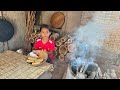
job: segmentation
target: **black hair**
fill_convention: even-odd
[[[51,28],[50,26],[46,24],[42,24],[40,27],[40,33],[42,29],[43,28],[47,28],[50,32]]]

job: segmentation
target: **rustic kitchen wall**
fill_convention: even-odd
[[[25,23],[25,12],[23,11],[3,11],[3,15],[6,19],[7,20],[14,26],[15,33],[13,37],[14,38],[12,38],[8,41],[8,45],[6,41],[4,46],[2,42],[0,42],[0,52],[4,52],[3,51],[8,49],[15,50],[23,47],[25,32],[25,28],[26,30]]]
[[[81,17],[82,12],[80,11],[58,11],[61,12],[65,15],[65,22],[63,26],[62,27],[61,32],[66,33],[71,33],[75,31],[77,27],[81,26],[80,25]],[[57,11],[42,11],[42,17],[41,15],[42,20],[42,24],[43,23],[50,25],[50,20],[52,15],[56,12],[59,12]]]

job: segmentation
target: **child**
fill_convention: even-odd
[[[53,41],[49,39],[50,34],[51,34],[49,30],[50,30],[50,27],[48,25],[44,24],[42,26],[41,24],[40,31],[41,38],[36,41],[33,48],[33,50],[34,48],[33,53],[38,54],[37,50],[38,52],[38,50],[42,50],[46,52],[47,54],[48,52],[48,57],[47,62],[49,63],[53,63],[53,59],[52,61],[53,57],[53,50],[55,50],[55,46]]]

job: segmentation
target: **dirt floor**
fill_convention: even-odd
[[[37,79],[62,79],[64,74],[67,69],[67,67],[68,63],[66,62],[65,62],[58,60],[54,60],[54,65],[53,63],[54,69],[54,71],[52,73],[48,72],[46,72],[41,76]]]
[[[64,74],[67,69],[68,64],[69,63],[65,62],[59,60],[56,60],[55,64],[54,62],[54,70],[52,74],[52,79],[62,79]]]

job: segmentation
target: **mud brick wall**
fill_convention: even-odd
[[[13,37],[14,38],[12,38],[8,41],[8,45],[6,41],[4,46],[2,42],[0,42],[0,52],[2,52],[8,49],[13,50],[20,49],[18,48],[23,48],[24,40],[26,26],[25,25],[25,12],[23,11],[3,11],[3,17],[5,17],[5,19],[9,21],[13,26],[14,27],[15,33]]]

